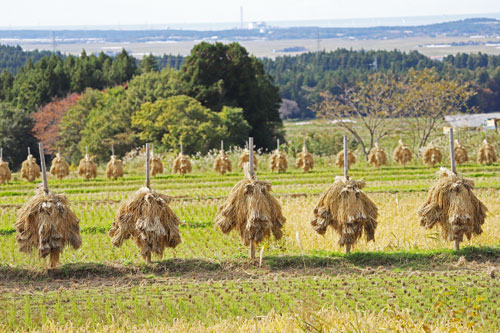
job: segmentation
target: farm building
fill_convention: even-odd
[[[486,129],[497,129],[497,124],[500,120],[500,112],[496,112],[494,113],[482,113],[474,114],[452,115],[448,115],[444,117],[451,127],[456,128],[478,128],[483,127]]]

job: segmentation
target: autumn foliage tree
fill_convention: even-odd
[[[48,154],[54,153],[58,149],[57,144],[60,134],[60,129],[59,124],[69,108],[75,105],[80,95],[73,92],[64,98],[59,99],[55,99],[51,102],[39,108],[33,115],[35,123],[33,129],[34,136],[41,142],[43,143],[45,150]]]

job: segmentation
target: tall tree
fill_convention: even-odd
[[[181,78],[184,84],[184,90],[186,94],[198,100],[205,106],[217,112],[221,111],[224,106],[242,107],[245,118],[252,128],[250,134],[254,136],[256,145],[263,147],[273,147],[276,137],[282,137],[282,123],[278,112],[281,100],[278,88],[274,84],[272,78],[266,74],[261,61],[249,55],[245,48],[237,43],[226,44],[218,43],[212,44],[204,42],[194,46],[181,69]]]

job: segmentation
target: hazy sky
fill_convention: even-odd
[[[312,20],[317,19],[339,19],[373,17],[385,17],[468,14],[481,13],[500,13],[500,0],[308,0],[142,0],[1,0],[0,11],[0,27],[29,26],[107,25],[160,24],[222,22],[240,22],[240,5],[244,10],[244,21]]]

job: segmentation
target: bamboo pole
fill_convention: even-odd
[[[115,156],[114,145],[113,143],[111,147],[112,152],[112,156]]]
[[[249,137],[249,143],[248,141],[249,147],[249,172],[252,177],[255,176],[254,168],[254,164],[253,147],[253,137]]]
[[[347,180],[349,178],[348,171],[349,167],[348,160],[348,151],[347,136],[343,136],[343,140],[344,158],[344,176]],[[350,244],[346,244],[346,254],[349,254],[351,250],[351,246]]]
[[[149,143],[146,143],[146,186],[149,190],[150,188],[150,148]]]
[[[43,145],[44,144],[40,143],[39,144],[40,161],[42,172],[42,178],[43,186],[45,193],[48,193],[48,186],[46,170],[45,158],[44,153]]]
[[[224,142],[225,141],[221,140],[221,151],[224,151]]]
[[[451,170],[455,175],[456,173],[456,165],[455,158],[454,143],[453,132],[453,128],[450,128],[449,134],[450,146],[450,158]],[[460,248],[460,245],[459,240],[455,239],[454,243],[454,247],[457,252]]]

